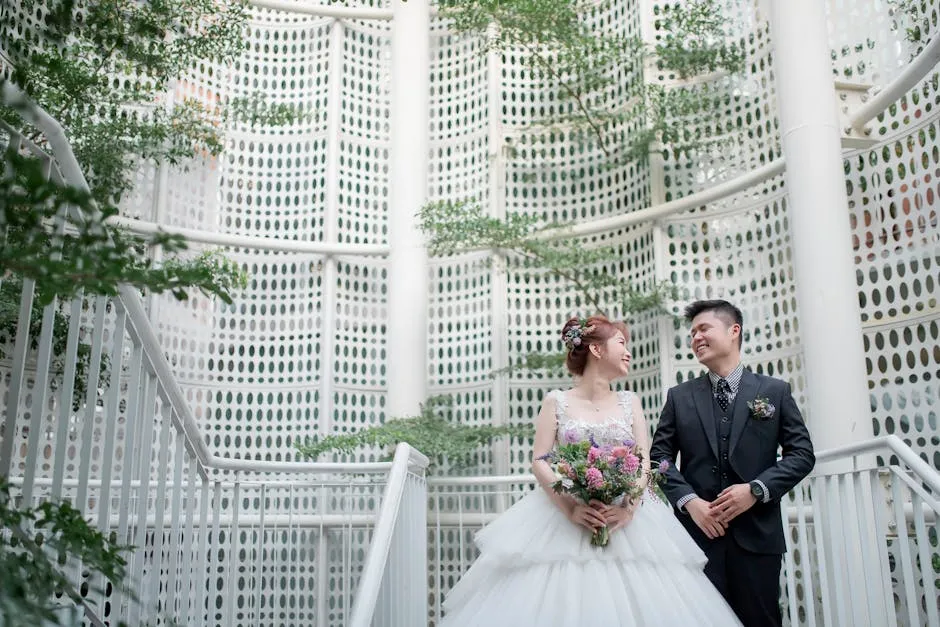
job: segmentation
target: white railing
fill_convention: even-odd
[[[866,625],[940,627],[937,617],[937,587],[940,583],[940,555],[938,551],[938,496],[940,492],[940,474],[894,435],[851,446],[817,453],[817,470],[789,495],[782,511],[789,549],[784,559],[781,600],[787,625],[808,627]],[[536,486],[531,474],[487,477],[433,478],[428,481],[431,602],[432,625],[440,622],[442,598],[478,556],[473,540],[475,533]],[[826,469],[834,464],[843,466],[832,470]]]
[[[792,623],[810,626],[864,624],[893,626],[918,625],[939,626],[937,598],[940,581],[940,554],[938,550],[938,516],[940,509],[940,474],[896,436],[891,435],[817,454],[817,470],[787,497],[791,510],[785,573],[788,605]]]
[[[428,464],[428,458],[406,444],[399,444],[385,491],[382,507],[377,520],[372,542],[355,601],[349,627],[410,627],[424,624],[427,618],[426,537],[427,516],[425,471]]]
[[[75,590],[83,590],[85,620],[92,624],[174,624],[208,626],[347,625],[392,464],[287,463],[222,459],[209,453],[185,397],[175,379],[137,291],[125,286],[115,298],[79,295],[69,302],[54,301],[38,313],[33,311],[35,284],[25,279],[20,295],[21,306],[14,336],[0,338],[0,396],[6,399],[0,426],[0,476],[8,477],[17,501],[32,505],[48,499],[69,501],[104,534],[136,549],[129,555],[127,588],[114,589],[84,572],[80,563],[65,564]],[[0,148],[40,160],[52,181],[87,190],[86,182],[58,123],[32,104],[9,83],[2,84],[2,101],[17,104],[22,115],[45,135],[55,155],[48,155],[10,126],[0,126]],[[416,562],[404,555],[414,544],[406,531],[415,523],[421,530],[425,507],[422,456],[414,451],[403,485],[399,482],[392,536],[381,531],[389,568],[413,567]],[[389,592],[399,593],[393,578],[383,577],[379,586],[379,609],[389,606]],[[425,613],[426,593],[418,598]]]

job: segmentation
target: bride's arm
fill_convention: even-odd
[[[642,455],[642,463],[643,471],[640,484],[645,490],[649,483],[651,467],[650,454],[650,440],[646,422],[641,402],[637,394],[632,394],[633,412],[633,425],[634,437],[638,454]]]
[[[554,448],[557,427],[555,398],[546,395],[536,421],[536,429],[533,453],[532,471],[541,487],[545,490],[552,502],[567,515],[569,516],[575,504],[574,499],[566,495],[555,492],[552,486],[556,480],[556,476],[549,464],[542,457],[551,452]]]
[[[533,452],[532,470],[538,482],[549,498],[564,514],[571,522],[593,531],[606,524],[604,516],[586,504],[579,502],[572,495],[558,493],[554,491],[553,487],[556,477],[548,462],[541,458],[553,450],[555,443],[557,427],[555,399],[548,395],[544,400],[536,422],[536,431]]]

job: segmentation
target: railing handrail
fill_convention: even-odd
[[[899,437],[892,434],[820,451],[815,453],[817,468],[822,463],[842,460],[886,450],[896,455],[898,459],[908,466],[915,475],[936,493],[940,495],[940,473],[926,462],[908,445]],[[437,477],[428,479],[428,487],[491,485],[506,485],[536,483],[536,478],[530,473],[525,474],[485,476],[451,477]]]
[[[396,448],[392,466],[383,496],[381,507],[375,525],[372,540],[352,608],[349,627],[367,627],[371,624],[387,560],[408,474],[413,467],[425,469],[429,461],[427,457],[406,443],[399,443]]]
[[[120,286],[117,299],[128,315],[129,329],[136,337],[165,397],[178,421],[176,425],[183,436],[187,447],[200,463],[199,473],[204,474],[211,456],[202,438],[188,405],[164,355],[137,291],[128,286]],[[1,80],[0,85],[0,101],[17,110],[19,115],[42,133],[50,145],[55,163],[67,184],[85,192],[90,191],[87,181],[60,123],[31,99],[17,86],[9,80]]]
[[[908,466],[914,474],[934,492],[940,495],[940,473],[925,461],[908,445],[896,435],[892,434],[829,449],[816,453],[817,466],[822,463],[847,459],[862,455],[871,454],[886,450],[896,455],[898,459]]]

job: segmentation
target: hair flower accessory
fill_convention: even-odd
[[[593,325],[588,326],[586,319],[578,319],[578,326],[570,326],[562,333],[562,340],[568,350],[572,351],[583,345],[583,336],[595,330]]]
[[[750,411],[752,419],[757,420],[766,420],[772,417],[776,409],[774,405],[770,403],[768,398],[762,397],[756,397],[753,401],[749,401],[747,405]]]

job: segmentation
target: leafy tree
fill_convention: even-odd
[[[30,627],[41,624],[59,624],[60,615],[57,611],[67,606],[66,601],[80,606],[83,602],[82,595],[72,584],[63,567],[68,557],[80,559],[85,570],[99,575],[116,586],[125,579],[127,562],[125,556],[132,548],[119,545],[89,525],[82,517],[81,512],[67,503],[55,504],[47,501],[35,507],[16,506],[6,481],[0,478],[0,561],[0,623],[12,627]],[[133,598],[131,590],[125,592]]]

